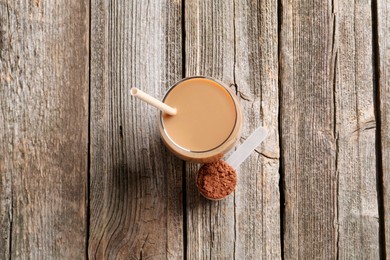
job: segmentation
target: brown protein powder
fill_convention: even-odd
[[[205,197],[209,199],[216,200],[222,199],[224,198],[234,191],[237,181],[237,175],[235,170],[228,164],[222,160],[218,161],[204,164],[199,170],[197,178],[197,186],[200,193]]]

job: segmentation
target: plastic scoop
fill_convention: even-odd
[[[172,116],[177,114],[177,109],[175,108],[173,108],[164,103],[149,95],[137,88],[132,88],[130,91],[131,95],[136,97],[151,105],[168,114]]]
[[[262,127],[258,127],[237,149],[226,161],[232,168],[237,169],[241,164],[253,151],[267,136],[268,135],[268,131],[264,128]]]
[[[220,160],[216,162],[204,164],[199,170],[197,178],[197,187],[200,193],[206,198],[212,200],[222,200],[234,191],[237,181],[237,177],[236,170],[240,165],[267,136],[268,132],[265,128],[259,127],[248,137],[226,161]]]

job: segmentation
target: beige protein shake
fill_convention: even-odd
[[[212,79],[201,76],[186,78],[174,85],[167,93],[164,98],[163,102],[172,107],[177,108],[177,115],[171,116],[163,112],[159,112],[159,128],[163,141],[172,152],[182,159],[197,162],[212,162],[222,158],[224,154],[234,146],[239,137],[242,123],[242,115],[240,106],[234,94],[220,83]]]

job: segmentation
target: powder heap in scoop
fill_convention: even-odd
[[[236,172],[230,165],[223,161],[220,160],[215,162],[211,163],[204,164],[199,170],[197,178],[197,185],[198,189],[202,195],[209,199],[218,200],[224,198],[234,191],[237,181],[237,176]]]

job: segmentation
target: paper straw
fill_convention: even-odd
[[[173,108],[164,103],[149,95],[142,91],[137,88],[132,88],[130,91],[131,95],[136,97],[155,107],[164,112],[172,116],[177,114],[177,109],[175,108]]]

